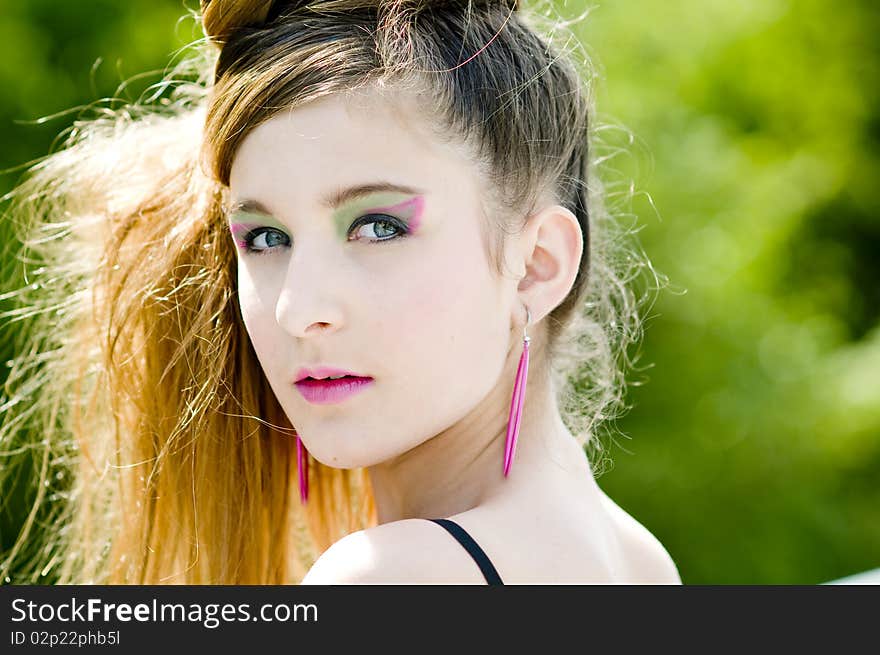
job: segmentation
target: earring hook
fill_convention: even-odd
[[[527,319],[523,329],[523,335],[524,341],[528,341],[531,339],[530,338],[527,334],[526,330],[531,321],[530,317],[530,313],[528,307],[525,307],[527,315]]]

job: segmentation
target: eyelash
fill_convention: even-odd
[[[398,229],[399,233],[394,236],[378,239],[368,240],[367,243],[374,244],[397,240],[408,236],[410,233],[406,225],[398,219],[389,215],[381,214],[367,214],[357,219],[350,227],[348,234],[360,227],[374,223],[387,223]],[[260,227],[249,231],[239,242],[240,247],[248,254],[263,255],[274,252],[279,246],[257,249],[252,247],[253,240],[261,234],[272,232],[283,234],[283,232],[274,228]],[[369,217],[380,217],[375,220],[362,220]]]

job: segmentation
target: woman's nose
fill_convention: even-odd
[[[310,257],[291,257],[286,275],[275,305],[275,316],[277,323],[292,336],[301,337],[315,336],[332,332],[340,328],[343,322],[342,297],[343,290],[340,282],[326,256],[322,257],[316,254]]]
[[[332,305],[329,299],[322,301],[305,300],[297,298],[292,300],[288,299],[291,293],[283,291],[276,306],[276,319],[279,325],[292,336],[299,337],[317,336],[330,333],[339,329],[342,323],[340,311]]]

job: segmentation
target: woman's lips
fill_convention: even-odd
[[[325,379],[319,380],[311,378],[306,378],[295,383],[296,388],[307,401],[313,404],[331,404],[341,402],[370,386],[374,378],[347,376],[336,380]]]

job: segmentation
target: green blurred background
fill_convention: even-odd
[[[880,7],[875,0],[836,3],[811,0],[638,0],[589,4],[570,0],[555,3],[560,17],[571,19],[592,8],[574,30],[598,70],[596,102],[609,146],[627,148],[611,162],[622,179],[635,182],[632,194],[612,185],[618,207],[638,217],[641,245],[671,284],[651,309],[638,364],[649,365],[627,399],[634,406],[616,425],[626,436],[606,443],[612,467],[598,480],[607,493],[662,540],[687,584],[813,584],[880,567],[880,202],[876,188],[880,175]],[[74,121],[74,111],[35,124],[34,120],[113,95],[132,102],[158,75],[132,80],[139,73],[162,70],[179,48],[201,35],[192,19],[181,19],[197,0],[0,0],[0,195],[12,189],[24,163],[48,153],[56,136]],[[24,475],[16,488],[3,490],[0,547],[9,548],[23,519],[28,492]],[[0,326],[0,362],[15,356],[11,327]],[[20,283],[20,266],[2,263],[4,286]],[[0,226],[4,244],[12,237],[6,224]]]

